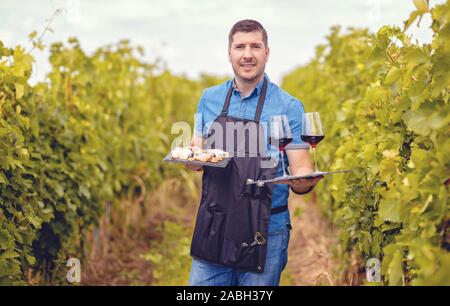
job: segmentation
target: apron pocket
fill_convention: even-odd
[[[219,263],[220,255],[223,245],[224,230],[226,217],[226,214],[217,210],[213,202],[212,204],[204,204],[200,206],[198,217],[191,248],[191,255],[215,263]]]
[[[208,232],[208,228],[210,225],[212,220],[212,216],[206,212],[208,212],[207,205],[200,205],[197,217],[195,226],[193,239],[191,245],[191,255],[198,256],[206,247],[206,240],[205,238]]]
[[[264,185],[260,187],[255,185],[251,185],[255,187],[253,195],[253,198],[261,200],[261,199],[265,200],[263,199],[271,198],[272,187],[267,184],[264,184]]]
[[[260,265],[259,261],[261,256],[261,252],[264,252],[264,246],[259,245],[249,246],[243,247],[232,241],[225,239],[224,242],[224,249],[222,261],[225,265],[231,266],[235,268],[242,269],[250,271],[258,272],[262,272],[264,270],[258,269]]]
[[[205,248],[204,250],[209,258],[210,261],[218,263],[220,260],[220,255],[222,251],[224,236],[224,227],[226,218],[226,214],[222,212],[215,211],[211,211],[207,209],[206,215],[210,215],[211,219],[210,226],[208,226],[206,234],[204,237],[205,241]]]
[[[256,185],[254,184],[249,184],[243,183],[243,186],[240,194],[242,198],[243,197],[251,197],[255,192]]]
[[[260,266],[259,261],[261,253],[262,252],[264,247],[259,245],[255,245],[253,246],[241,247],[241,245],[238,249],[237,254],[237,261],[236,266],[237,268],[246,269],[256,272],[262,272],[262,270],[257,268]]]

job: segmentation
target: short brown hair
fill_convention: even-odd
[[[263,37],[263,41],[266,47],[268,46],[268,38],[266,30],[264,28],[258,21],[249,19],[239,21],[235,24],[234,24],[229,33],[229,47],[231,47],[233,36],[235,33],[239,32],[243,32],[247,33],[256,31],[261,32]]]

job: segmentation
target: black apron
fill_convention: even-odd
[[[264,131],[259,122],[264,104],[267,87],[267,81],[265,77],[259,98],[254,120],[243,119],[227,116],[233,87],[231,83],[221,114],[215,120],[214,124],[219,124],[223,128],[222,144],[218,145],[210,142],[212,130],[209,131],[206,147],[222,149],[230,153],[233,157],[225,168],[211,167],[204,167],[201,200],[197,216],[191,248],[191,256],[208,262],[260,273],[264,271],[267,243],[269,218],[271,214],[272,191],[274,185],[266,184],[262,187],[246,184],[247,179],[257,180],[274,178],[277,174],[277,164],[265,155],[265,144]],[[244,131],[240,130],[244,125],[248,128],[252,124],[257,132],[258,145],[255,155],[250,148],[249,134]],[[233,153],[229,151],[230,138],[225,135],[233,135],[234,147]],[[286,210],[287,205],[272,211],[272,213],[279,213]],[[228,124],[235,124],[233,133],[227,132]]]

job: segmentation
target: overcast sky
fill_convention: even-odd
[[[116,42],[124,38],[130,39],[133,44],[143,46],[146,51],[146,57],[150,62],[157,56],[163,58],[172,72],[186,74],[191,77],[197,77],[200,72],[227,75],[232,75],[232,71],[227,59],[227,35],[232,25],[239,20],[249,18],[259,20],[268,31],[271,53],[266,70],[272,81],[280,83],[282,76],[297,66],[305,63],[314,56],[315,46],[323,42],[331,26],[339,24],[345,27],[369,27],[373,32],[383,25],[402,25],[414,8],[413,0],[242,0],[238,1],[222,0],[107,0],[1,0],[0,5],[0,39],[8,46],[19,44],[29,46],[27,35],[34,30],[42,31],[46,21],[58,8],[62,11],[54,20],[51,26],[55,33],[48,33],[45,37],[46,44],[56,41],[66,41],[69,36],[77,36],[86,51],[91,52],[100,46]],[[34,79],[42,80],[48,71],[48,51],[34,50],[33,54],[36,59]],[[431,41],[430,19],[425,18],[420,29],[413,28],[410,32],[423,43]],[[431,0],[432,5],[445,2],[445,0]]]

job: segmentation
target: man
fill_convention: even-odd
[[[271,187],[264,187],[253,189],[246,187],[245,180],[255,174],[257,179],[283,175],[282,162],[277,163],[274,172],[263,170],[250,158],[244,159],[233,158],[226,170],[189,166],[190,170],[199,171],[204,170],[203,181],[202,200],[199,210],[191,251],[193,258],[189,285],[279,285],[281,273],[287,264],[287,252],[291,229],[289,212],[287,205],[290,187],[295,193],[302,194],[308,193],[323,177],[282,182]],[[270,53],[266,31],[259,22],[252,20],[241,20],[234,25],[229,34],[228,56],[234,72],[234,79],[205,90],[200,100],[196,116],[195,133],[191,144],[201,147],[205,147],[205,140],[208,136],[207,127],[214,121],[225,128],[227,124],[241,121],[245,123],[267,123],[271,117],[286,114],[294,141],[286,149],[287,158],[286,163],[292,175],[308,174],[312,172],[309,150],[302,150],[298,148],[310,148],[300,140],[301,128],[301,116],[304,111],[302,103],[269,81],[264,71]],[[265,209],[264,201],[269,201],[269,210]],[[251,210],[259,207],[257,213]]]

